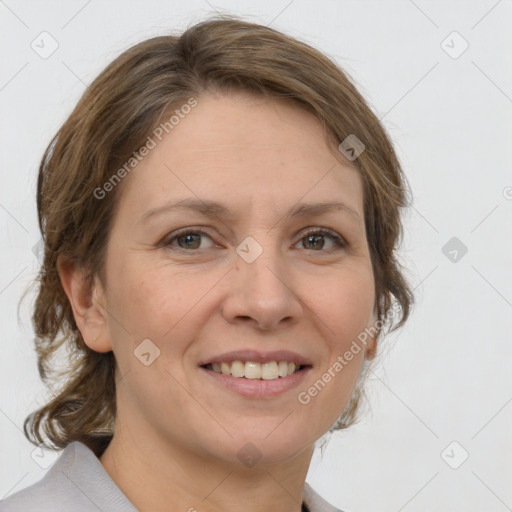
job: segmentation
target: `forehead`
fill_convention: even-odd
[[[294,102],[287,100],[269,99],[243,92],[239,92],[226,95],[209,93],[199,98],[197,107],[181,121],[174,134],[174,141],[169,140],[170,144],[192,147],[201,152],[220,153],[230,150],[233,154],[237,149],[248,151],[279,151],[285,155],[287,150],[301,153],[300,148],[307,150],[314,146],[319,150],[329,151],[326,145],[324,132],[321,122],[311,113],[301,108]]]
[[[128,176],[120,203],[130,202],[130,209],[142,213],[141,209],[154,208],[170,201],[193,197],[212,199],[233,205],[237,211],[250,204],[263,209],[280,210],[280,204],[288,210],[290,205],[300,200],[310,202],[343,200],[355,210],[362,212],[362,185],[358,170],[344,162],[328,145],[321,122],[312,114],[288,102],[267,99],[244,93],[227,96],[210,94],[198,98],[198,104],[173,127]]]

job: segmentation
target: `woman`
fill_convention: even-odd
[[[304,482],[316,442],[326,433],[347,427],[354,422],[366,372],[384,325],[394,329],[406,322],[413,297],[394,254],[401,234],[400,208],[407,205],[403,173],[386,132],[349,79],[331,60],[309,46],[270,28],[226,15],[194,25],[180,36],[155,37],[130,48],[107,67],[85,93],[48,148],[40,165],[37,202],[45,249],[33,319],[41,378],[62,384],[49,403],[26,418],[25,433],[34,444],[64,451],[42,480],[0,502],[0,510],[149,511],[336,511]],[[67,348],[70,366],[64,376],[51,376],[58,348]]]

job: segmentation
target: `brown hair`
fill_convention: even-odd
[[[24,422],[24,433],[31,442],[56,449],[65,448],[71,441],[81,441],[99,454],[112,438],[116,411],[114,356],[112,352],[98,353],[87,347],[75,322],[71,306],[61,284],[56,260],[61,256],[81,265],[90,283],[96,274],[104,284],[104,259],[111,221],[121,188],[116,186],[104,200],[98,200],[95,193],[144,143],[163,117],[192,97],[199,97],[205,91],[226,92],[242,90],[277,99],[287,99],[312,113],[321,121],[332,149],[342,158],[338,145],[352,134],[365,144],[365,150],[352,164],[360,171],[364,186],[365,225],[375,278],[376,311],[383,324],[394,330],[406,321],[414,298],[395,255],[396,246],[403,235],[399,209],[409,204],[403,171],[384,128],[345,73],[331,60],[309,45],[268,27],[242,20],[234,16],[220,15],[192,26],[179,36],[169,35],[151,38],[128,49],[107,66],[85,92],[44,153],[39,169],[37,192],[37,207],[44,248],[44,259],[37,278],[38,290],[32,318],[40,377],[46,384],[59,383],[60,387],[46,405],[31,413]],[[359,395],[348,405],[336,428],[344,428],[355,421]],[[61,349],[68,349],[67,368],[61,372],[56,371],[54,358]],[[400,306],[400,322],[391,321],[385,317],[394,303]]]

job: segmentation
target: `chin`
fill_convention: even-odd
[[[245,430],[240,424],[234,429],[229,430],[234,434],[232,439],[228,435],[224,435],[221,443],[218,438],[207,439],[205,444],[209,445],[209,450],[215,457],[223,459],[230,463],[242,464],[250,468],[256,465],[269,465],[282,463],[293,459],[309,447],[313,446],[317,438],[313,433],[304,431],[304,426],[288,424],[284,414],[278,422],[275,418],[263,422],[255,429],[254,420],[251,420],[252,425]]]

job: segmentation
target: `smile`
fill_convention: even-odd
[[[273,361],[262,363],[251,361],[239,361],[225,362],[203,365],[207,369],[212,370],[216,373],[232,376],[236,378],[272,380],[289,376],[302,369],[304,366],[297,365],[293,362],[281,361]]]
[[[206,377],[213,386],[218,387],[229,392],[233,392],[245,398],[258,399],[271,399],[300,386],[313,367],[309,365],[302,365],[295,368],[292,373],[288,373],[288,365],[287,368],[287,375],[283,377],[279,376],[267,379],[254,377],[250,378],[245,376],[245,365],[249,363],[249,375],[251,371],[260,371],[256,366],[260,366],[262,372],[270,371],[274,376],[276,371],[275,367],[279,368],[279,364],[275,361],[261,364],[256,362],[254,367],[251,362],[234,361],[230,366],[225,367],[225,371],[229,370],[229,374],[222,372],[222,368],[222,363],[214,363],[221,365],[221,370],[220,372],[213,369],[213,364],[206,364],[199,367],[199,369]],[[270,365],[271,370],[264,370],[266,364]],[[232,370],[239,376],[238,377],[231,374]],[[233,363],[241,363],[240,366],[236,364],[233,370]],[[281,365],[284,374],[284,363]],[[240,372],[237,374],[237,366]]]

